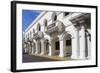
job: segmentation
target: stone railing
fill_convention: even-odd
[[[47,30],[51,29],[52,27],[56,26],[56,23],[53,23],[47,26]]]
[[[50,35],[54,33],[59,33],[63,31],[64,29],[64,24],[60,21],[56,21],[50,24],[46,27],[45,32],[46,33]]]

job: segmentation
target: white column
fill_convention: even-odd
[[[54,39],[50,39],[49,42],[50,42],[49,47],[49,54],[47,55],[52,56],[54,54],[55,44]]]
[[[41,55],[44,55],[46,52],[46,44],[44,39],[42,39],[41,42]]]
[[[26,54],[27,52],[27,47],[25,43],[24,45],[24,50]]]
[[[85,27],[83,26],[81,26],[80,35],[81,35],[80,40],[80,59],[85,59],[85,54],[86,45],[85,41],[86,43],[85,32]]]
[[[40,51],[40,41],[38,39],[36,42],[36,50],[35,54],[38,54]]]
[[[91,57],[91,43],[89,39],[90,39],[89,35],[87,36],[87,40],[88,50],[88,54],[87,58],[90,59]]]
[[[35,44],[36,43],[32,42],[32,54],[34,54],[35,50]]]
[[[64,57],[65,55],[65,53],[66,43],[64,38],[60,36],[59,38],[60,44],[60,50],[59,55],[60,57]]]
[[[72,39],[72,54],[71,58],[74,59],[78,59],[79,57],[79,32],[77,28],[76,29],[73,34],[74,34],[73,38]]]

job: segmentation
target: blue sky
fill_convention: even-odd
[[[40,13],[40,11],[32,10],[22,10],[22,31],[24,32],[27,27],[33,22]]]

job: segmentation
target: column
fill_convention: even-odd
[[[79,57],[79,32],[77,28],[76,28],[73,34],[74,34],[73,38],[72,39],[72,54],[71,58],[74,59],[78,59]]]
[[[80,40],[80,59],[85,59],[85,54],[86,44],[85,31],[85,27],[83,26],[81,26],[80,35],[81,35]]]
[[[38,39],[36,42],[36,50],[35,54],[38,54],[40,51],[40,41]]]
[[[27,48],[25,43],[24,46],[24,52],[27,53]]]
[[[60,45],[60,50],[59,55],[60,57],[64,57],[65,56],[65,52],[66,44],[64,37],[59,36],[61,37],[59,37]]]
[[[32,54],[36,53],[35,52],[35,44],[36,43],[32,42]]]
[[[46,44],[44,39],[42,39],[41,42],[41,55],[44,55],[46,52]]]
[[[28,53],[28,42],[26,45],[26,53]]]
[[[49,42],[50,42],[49,47],[49,54],[47,55],[51,56],[54,55],[55,44],[54,39],[50,39]]]
[[[91,57],[91,47],[90,36],[88,34],[87,38],[87,42],[88,48],[88,54],[87,59],[90,59]]]

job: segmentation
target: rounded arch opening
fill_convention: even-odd
[[[72,55],[72,38],[71,34],[67,33],[64,35],[65,48],[65,52],[66,50],[65,55],[66,56],[68,57]]]

